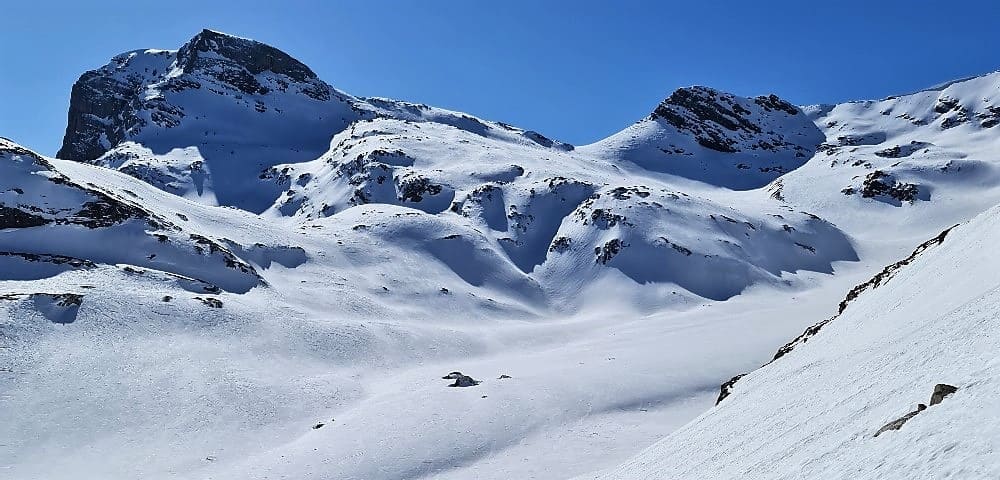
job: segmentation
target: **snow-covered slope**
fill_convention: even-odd
[[[787,185],[780,194],[792,199],[818,196],[813,192],[804,192],[808,187],[795,179],[808,176],[812,182],[839,179],[839,192],[855,200],[846,203],[856,205],[868,199],[898,207],[910,206],[924,202],[949,202],[957,192],[973,195],[996,186],[998,179],[997,153],[1000,143],[1000,72],[952,83],[944,87],[878,101],[853,102],[834,106],[812,106],[804,109],[825,131],[827,139],[811,164],[814,168],[794,173],[782,181]]]
[[[7,140],[0,144],[0,404],[0,449],[0,467],[15,478],[485,478],[568,478],[618,464],[713,405],[721,382],[768,361],[776,349],[818,319],[833,316],[844,293],[934,234],[1000,203],[996,169],[999,129],[991,120],[1000,79],[992,74],[885,101],[797,108],[774,96],[743,98],[702,87],[683,88],[670,95],[649,117],[596,144],[576,148],[530,130],[417,103],[352,96],[330,87],[294,58],[266,44],[206,30],[176,51],[144,50],[119,55],[109,65],[83,75],[74,88],[61,160],[44,158]],[[457,369],[481,382],[470,388],[448,388],[442,376]],[[757,374],[735,384],[732,403]]]
[[[171,274],[170,279],[199,292],[217,292],[221,289],[242,293],[264,282],[251,265],[242,261],[217,242],[184,227],[184,214],[151,211],[136,201],[136,194],[126,188],[114,193],[104,190],[108,185],[101,186],[64,175],[45,159],[5,139],[0,138],[0,240],[0,254],[4,267],[0,273],[1,280],[27,280],[51,276],[67,270],[92,267],[96,264],[123,265],[129,273],[142,274],[139,270],[129,270],[127,266],[146,267]]]
[[[336,214],[358,204],[392,204],[417,209],[476,229],[493,241],[491,248],[550,289],[557,298],[576,298],[579,291],[611,268],[639,285],[675,284],[702,297],[725,300],[757,282],[783,283],[782,273],[803,269],[832,272],[831,262],[856,259],[851,245],[836,228],[817,217],[766,201],[734,208],[695,194],[684,193],[661,180],[644,178],[636,185],[613,165],[526,140],[514,129],[504,129],[490,137],[436,122],[414,123],[387,118],[358,122],[334,138],[332,150],[315,161],[275,167],[268,177],[287,189],[270,211],[304,221]],[[656,303],[670,302],[670,296]]]
[[[602,478],[994,478],[1000,474],[993,459],[997,426],[978,413],[996,409],[995,360],[990,340],[997,335],[991,326],[998,317],[996,263],[988,247],[999,234],[1000,217],[997,173],[1000,137],[994,114],[1000,102],[1000,74],[992,73],[885,100],[803,108],[826,133],[827,139],[811,161],[762,189],[777,200],[816,211],[851,234],[863,259],[881,259],[890,266],[844,293],[836,315],[823,319],[779,350],[772,363],[724,385],[721,404],[622,466],[595,476]],[[922,410],[939,382],[960,388],[940,404]],[[933,236],[907,257],[890,245]],[[876,432],[898,419],[907,419],[899,431]],[[951,230],[952,224],[976,216],[972,221]],[[886,256],[896,251],[895,262]]]
[[[1000,463],[996,462],[1000,424],[993,413],[1000,409],[996,341],[1000,331],[1000,278],[995,273],[1000,265],[990,246],[1000,240],[1000,208],[995,208],[927,244],[908,264],[886,270],[856,298],[847,297],[843,313],[808,333],[808,341],[800,341],[772,363],[742,378],[720,404],[619,468],[600,476],[607,479],[704,478],[934,479],[939,478],[987,479],[1000,477]],[[957,391],[935,406],[931,397],[937,383],[957,387]],[[876,435],[883,427],[911,411],[919,411],[898,429]],[[918,404],[931,405],[922,411]]]

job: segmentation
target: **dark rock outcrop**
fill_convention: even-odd
[[[259,42],[205,29],[180,49],[177,54],[177,63],[187,74],[199,69],[207,71],[220,80],[226,81],[234,76],[242,76],[240,70],[255,75],[267,71],[284,75],[294,80],[302,82],[317,78],[314,72],[302,63],[278,49]],[[248,84],[245,93],[259,92],[260,86],[251,89]]]
[[[689,133],[704,147],[721,152],[734,153],[742,150],[737,144],[742,139],[746,139],[764,134],[768,138],[757,141],[752,149],[773,151],[792,145],[776,132],[764,132],[760,125],[751,119],[752,112],[746,107],[742,106],[735,96],[704,87],[696,86],[677,90],[659,104],[649,118],[656,120],[663,120],[683,132]],[[801,113],[798,108],[774,95],[755,97],[753,102],[766,112],[779,112],[793,116]]]
[[[453,383],[448,385],[448,387],[470,387],[478,385],[482,382],[467,375],[462,374],[461,372],[456,371],[442,377],[442,379],[452,379],[455,381]]]
[[[937,384],[934,388],[929,404],[932,406],[936,405],[940,403],[948,396],[956,392],[958,388],[954,386],[946,384]]]
[[[918,414],[925,410],[928,407],[924,404],[918,404],[917,409],[908,413],[901,417],[888,423],[879,429],[873,436],[876,437],[887,431],[898,430],[908,421]]]
[[[273,93],[288,93],[306,96],[318,101],[339,100],[348,104],[348,99],[317,78],[314,72],[305,65],[282,51],[262,43],[209,30],[203,30],[178,50],[138,50],[117,55],[106,66],[83,73],[72,88],[65,136],[56,157],[79,161],[93,161],[120,143],[134,138],[151,124],[166,129],[177,127],[192,113],[176,100],[176,94],[197,90],[229,98],[234,105],[243,103],[261,113],[269,110],[261,97]],[[257,97],[245,101],[244,95]]]
[[[914,417],[928,408],[928,406],[922,403],[918,405],[916,410],[912,411],[901,417],[888,423],[879,429],[873,436],[876,437],[885,432],[893,430],[898,430],[907,422]],[[933,390],[929,405],[933,406],[941,403],[945,398],[958,390],[958,388],[947,384],[936,384]]]
[[[916,184],[900,182],[896,180],[890,175],[880,170],[877,170],[867,175],[862,185],[861,192],[862,197],[866,198],[885,197],[891,198],[900,202],[912,202],[916,200],[919,193],[919,188]]]
[[[735,132],[760,133],[760,127],[746,119],[743,115],[751,113],[732,100],[731,96],[721,95],[713,89],[702,87],[690,87],[676,90],[655,109],[651,117],[655,119],[662,119],[682,131],[690,132],[702,146],[718,151],[731,153],[738,151],[732,146],[735,142],[724,130]]]

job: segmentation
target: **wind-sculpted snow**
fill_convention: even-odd
[[[909,209],[922,202],[946,202],[958,195],[980,196],[986,199],[993,197],[987,192],[1000,184],[1000,174],[996,162],[996,153],[1000,145],[1000,131],[995,113],[1000,110],[1000,72],[951,83],[942,87],[876,101],[851,102],[833,106],[804,107],[805,112],[822,127],[827,137],[808,168],[791,173],[782,182],[795,186],[784,189],[784,196],[791,199],[815,197],[815,193],[803,191],[820,185],[843,194],[845,204],[882,204]]]
[[[701,297],[724,300],[757,283],[782,283],[782,273],[806,270],[833,273],[832,262],[858,260],[849,241],[837,228],[813,216],[775,205],[753,206],[745,212],[667,188],[664,184],[616,186],[615,169],[608,164],[580,158],[573,153],[541,146],[515,135],[498,140],[449,125],[378,119],[356,123],[333,139],[332,151],[313,162],[276,166],[261,176],[287,189],[268,213],[306,220],[341,214],[356,206],[388,204],[412,208],[443,217],[443,221],[479,228],[492,242],[487,246],[526,273],[535,275],[558,299],[575,297],[561,278],[572,277],[587,285],[609,268],[617,269],[635,284],[675,284]]]
[[[92,267],[96,263],[140,266],[204,280],[226,290],[244,292],[262,282],[254,269],[213,240],[185,229],[134,200],[130,200],[88,182],[83,184],[59,171],[51,162],[5,139],[0,139],[0,251],[11,268],[0,271],[0,279],[18,279],[47,270],[55,273],[66,268]],[[53,266],[37,268],[38,262]]]
[[[544,267],[543,279],[575,274],[588,270],[595,272],[606,267],[616,269],[638,284],[673,283],[699,296],[716,300],[726,300],[756,283],[782,283],[783,273],[804,270],[833,273],[833,262],[858,260],[853,247],[846,237],[834,226],[808,213],[776,208],[773,213],[752,215],[680,192],[636,186],[603,189],[578,206],[563,224],[557,234],[559,241],[552,244],[553,258]]]

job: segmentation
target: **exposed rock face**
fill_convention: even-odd
[[[720,388],[720,393],[717,398],[716,405],[720,403],[731,394],[735,384],[747,373],[743,373],[735,376],[721,385]]]
[[[739,144],[753,137],[762,137],[748,148],[772,151],[793,145],[780,134],[772,131],[765,132],[760,124],[752,119],[753,112],[744,106],[735,96],[704,87],[697,86],[676,90],[655,109],[651,116],[653,120],[661,118],[681,131],[691,133],[699,144],[707,148],[721,152],[735,153],[748,147]],[[766,113],[779,112],[794,116],[801,113],[798,108],[772,94],[773,95],[757,97],[752,101]]]
[[[919,189],[916,185],[897,181],[888,174],[880,170],[877,170],[866,176],[862,186],[861,194],[863,198],[884,197],[888,197],[903,202],[912,202],[917,199]]]
[[[945,398],[958,390],[958,388],[954,386],[946,384],[937,384],[934,388],[929,404],[932,406],[936,405],[942,402]]]
[[[461,372],[455,371],[456,372],[451,372],[447,375],[443,376],[442,379],[452,379],[455,381],[447,386],[451,387],[470,387],[478,385],[482,382],[467,375],[462,374]]]
[[[922,403],[918,405],[916,410],[912,411],[901,417],[888,423],[879,429],[874,435],[874,438],[885,432],[893,430],[898,430],[908,421],[929,407]],[[933,406],[941,403],[945,398],[958,390],[957,387],[946,384],[937,384],[934,388],[929,405]]]
[[[224,82],[234,78],[246,78],[245,73],[254,75],[267,71],[286,76],[296,81],[303,82],[317,79],[316,75],[305,65],[278,49],[256,41],[240,38],[206,29],[178,51],[177,62],[185,73],[190,73],[202,68],[217,79]],[[247,78],[245,83],[240,85],[245,93],[267,93],[266,88]]]
[[[901,417],[888,423],[879,429],[873,436],[876,437],[885,432],[894,430],[898,430],[907,422],[928,407],[924,404],[918,404],[917,409],[908,413]]]
[[[138,103],[137,95],[142,82],[134,76],[127,76],[121,79],[102,74],[101,71],[88,71],[81,76],[72,88],[67,126],[62,147],[57,153],[57,157],[75,160],[92,160],[97,158],[113,145],[125,139],[127,132],[132,131],[139,125],[140,119],[136,116],[134,103]],[[121,56],[113,58],[113,64],[121,65],[125,60]]]
[[[800,167],[812,156],[825,137],[816,124],[798,108],[774,95],[746,98],[701,86],[677,89],[658,105],[648,117],[595,144],[579,147],[576,151],[611,157],[617,161],[628,161],[647,169],[738,190],[760,188],[782,175]]]
[[[336,132],[335,124],[346,125],[345,112],[351,112],[354,99],[335,90],[323,82],[305,65],[277,49],[259,42],[205,29],[176,51],[162,50],[140,50],[124,53],[113,58],[109,64],[83,74],[73,86],[65,136],[57,157],[80,161],[92,161],[125,140],[142,140],[142,133],[150,129],[175,129],[205,116],[210,103],[216,110],[238,109],[240,113],[277,114],[286,113],[289,120],[298,115],[324,126],[323,140]],[[295,97],[304,97],[319,103],[317,111],[297,112],[304,107],[298,102],[297,107],[284,110],[289,101],[296,103]],[[253,124],[239,125],[250,131]],[[192,92],[198,95],[197,99],[191,99]]]

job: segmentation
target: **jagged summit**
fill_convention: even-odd
[[[177,53],[177,65],[187,74],[199,69],[212,70],[220,64],[236,65],[244,68],[249,74],[254,75],[267,71],[286,76],[294,80],[302,82],[317,78],[316,74],[307,66],[284,52],[269,45],[253,40],[239,37],[216,31],[205,29],[180,48]],[[244,92],[249,93],[258,92],[263,87],[249,84]]]

